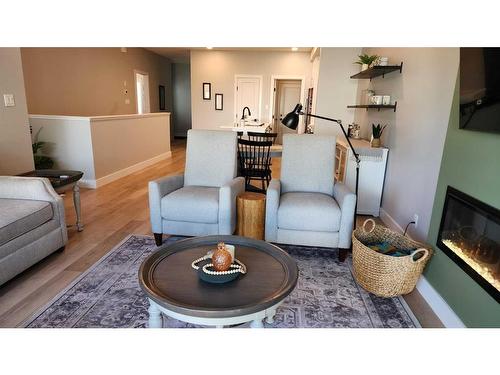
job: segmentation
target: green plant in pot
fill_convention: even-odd
[[[35,169],[39,170],[40,169],[50,169],[54,166],[54,161],[50,157],[37,154],[43,148],[46,143],[38,140],[40,131],[44,128],[40,128],[35,135],[32,145],[33,156],[34,156]]]
[[[379,59],[379,57],[378,55],[374,55],[362,54],[363,55],[358,55],[359,60],[354,63],[357,64],[361,65],[361,71],[368,69],[371,65]]]
[[[384,130],[387,126],[388,125],[381,126],[380,124],[374,125],[376,124],[372,124],[372,135],[371,146],[374,147],[380,147],[381,145],[381,141],[380,139]]]

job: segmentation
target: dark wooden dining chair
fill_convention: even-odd
[[[239,172],[245,179],[246,190],[251,191],[255,191],[265,193],[271,179],[270,158],[270,149],[272,145],[272,141],[254,141],[243,139],[238,139],[238,150]],[[250,184],[251,180],[260,180],[262,188],[259,188]]]
[[[278,134],[276,133],[264,133],[252,132],[248,132],[248,140],[261,142],[270,141],[274,144]]]

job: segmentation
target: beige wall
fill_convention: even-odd
[[[398,103],[396,112],[389,110],[376,111],[356,110],[355,121],[362,126],[362,135],[366,138],[371,137],[371,123],[389,124],[382,138],[382,143],[389,148],[388,160],[382,204],[382,209],[403,228],[412,220],[415,213],[419,215],[418,228],[410,227],[410,233],[413,237],[423,241],[427,238],[441,160],[459,64],[459,48],[370,48],[362,51],[366,53],[389,57],[389,64],[404,62],[402,74],[396,72],[371,80],[359,80],[358,95],[366,88],[374,89],[376,94],[391,95]]]
[[[261,121],[269,121],[271,75],[286,75],[303,76],[305,80],[304,92],[311,84],[311,76],[312,66],[309,52],[278,52],[256,51],[191,51],[191,91],[192,127],[200,129],[217,129],[222,125],[231,125],[234,121],[234,81],[237,74],[262,75]],[[224,111],[214,111],[214,93],[222,93],[224,97]],[[202,82],[211,82],[212,100],[202,100],[202,86]]]
[[[22,48],[21,51],[25,82],[28,110],[30,114],[42,114],[88,116],[127,114],[136,113],[136,101],[134,69],[149,73],[149,79],[151,112],[159,112],[158,93],[158,85],[163,84],[166,88],[166,109],[170,112],[172,103],[171,88],[171,65],[169,60],[142,48],[128,48],[124,54],[119,48]],[[125,103],[128,98],[129,104]]]
[[[361,48],[321,48],[320,53],[318,83],[315,114],[336,119],[341,119],[345,127],[354,120],[355,111],[346,107],[355,103],[358,86],[358,81],[348,78],[359,71],[359,66],[354,63],[361,52]],[[340,128],[335,123],[328,121],[315,119],[315,134],[332,134],[341,137],[343,136]]]
[[[84,171],[84,175],[80,182],[83,187],[95,188],[140,170],[147,166],[171,156],[170,139],[170,113],[151,113],[140,115],[126,115],[91,117],[40,115],[30,115],[30,122],[35,132],[43,126],[43,130],[40,134],[40,140],[47,142],[45,154],[54,159],[56,168]]]
[[[105,117],[99,118],[91,118],[92,145],[96,179],[105,179],[109,176],[142,164],[142,168],[171,156],[170,151],[170,113],[159,113],[134,116],[120,116],[109,118]]]
[[[19,48],[0,48],[0,175],[13,175],[29,171],[34,169],[34,165],[32,153],[31,142],[27,112],[26,101],[20,52]],[[13,94],[15,99],[15,107],[4,107],[3,94]]]

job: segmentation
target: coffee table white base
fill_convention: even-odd
[[[266,319],[266,323],[271,324],[273,323],[277,307],[282,304],[282,301],[264,310],[250,314],[239,316],[224,318],[214,318],[198,317],[182,314],[169,310],[162,306],[161,306],[151,299],[149,299],[149,313],[148,328],[162,328],[162,313],[175,319],[189,323],[201,325],[212,326],[219,328],[223,328],[224,326],[240,324],[250,322],[250,328],[263,328],[263,319]]]

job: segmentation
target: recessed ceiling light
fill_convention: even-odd
[[[291,50],[294,51],[298,51],[298,47],[292,47]]]
[[[210,50],[214,48],[212,47],[205,47]]]

